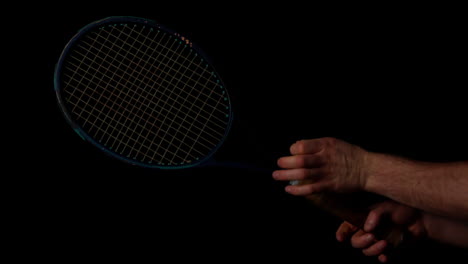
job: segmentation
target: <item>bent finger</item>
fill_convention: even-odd
[[[345,221],[339,227],[336,232],[336,238],[339,242],[343,242],[349,238],[353,233],[357,231],[358,228],[350,223]]]
[[[386,203],[382,203],[377,206],[377,207],[370,211],[364,225],[364,229],[366,232],[370,232],[374,230],[379,224],[384,215],[389,214],[392,212],[393,208],[392,204]]]
[[[362,230],[360,230],[354,234],[351,238],[351,245],[355,248],[367,248],[371,246],[374,243],[375,239],[374,235],[370,233],[367,233]]]
[[[387,246],[387,242],[385,240],[381,240],[371,246],[363,250],[362,251],[364,255],[369,256],[376,256],[382,254]]]

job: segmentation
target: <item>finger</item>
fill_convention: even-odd
[[[364,229],[366,232],[370,232],[374,230],[378,225],[380,223],[383,216],[392,212],[392,204],[386,203],[381,203],[374,209],[369,212],[368,216],[364,225]]]
[[[410,237],[413,239],[418,239],[427,235],[426,231],[423,224],[422,225],[421,220],[419,220],[409,226],[407,230],[411,235]]]
[[[285,181],[292,180],[301,180],[312,179],[320,175],[320,171],[317,169],[290,169],[288,170],[280,170],[273,172],[273,178],[276,180],[281,180]]]
[[[283,157],[278,160],[278,166],[285,169],[304,168],[308,168],[317,167],[323,164],[323,158],[319,155],[296,155],[298,156],[293,156]]]
[[[352,234],[357,231],[358,228],[350,223],[345,221],[339,227],[336,233],[336,238],[339,242],[343,242],[348,239],[351,235]]]
[[[373,234],[364,232],[363,230],[360,230],[354,234],[351,238],[351,245],[355,248],[367,248],[373,245],[375,238]]]
[[[298,141],[292,145],[291,144],[290,151],[292,155],[308,154],[312,154],[320,152],[323,148],[323,140],[321,139],[313,139],[309,140],[302,140]]]
[[[387,246],[387,242],[385,240],[381,240],[371,246],[363,250],[362,251],[364,255],[369,256],[376,256],[382,254]]]
[[[328,189],[329,185],[330,184],[326,183],[321,182],[321,183],[308,184],[300,185],[289,185],[285,187],[285,191],[293,195],[300,196],[305,196],[310,195],[314,193],[323,191],[327,189]]]
[[[364,231],[369,232],[373,231],[376,227],[380,221],[381,216],[383,211],[375,209],[371,211],[370,211],[364,225]]]
[[[407,225],[414,221],[417,217],[417,215],[414,210],[414,209],[405,205],[401,205],[391,214],[391,218],[394,223],[401,225]]]
[[[388,257],[384,254],[382,254],[378,256],[378,260],[382,263],[384,263],[388,262]]]

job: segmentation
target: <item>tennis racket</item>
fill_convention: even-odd
[[[55,88],[59,104],[68,122],[79,135],[115,158],[137,165],[165,169],[185,168],[198,165],[209,159],[225,139],[231,125],[232,115],[230,100],[224,85],[213,67],[194,44],[182,36],[149,20],[131,17],[111,17],[93,23],[80,30],[66,46],[57,65],[55,75]]]
[[[224,84],[212,65],[197,46],[181,35],[150,20],[133,17],[110,17],[92,23],[84,27],[68,42],[61,55],[55,70],[55,90],[59,106],[68,122],[78,135],[106,153],[120,160],[140,166],[163,169],[179,169],[197,166],[209,160],[226,138],[231,127],[233,115],[230,98]],[[362,226],[367,213],[354,210],[350,205],[348,197],[330,194],[311,195],[309,199],[326,210],[358,226]],[[395,246],[401,242],[402,232],[397,228],[391,228],[384,236]]]

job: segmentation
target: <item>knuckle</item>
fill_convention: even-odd
[[[304,156],[300,156],[296,158],[296,165],[299,167],[305,167],[306,163],[306,158]]]
[[[325,153],[320,153],[316,155],[316,157],[317,163],[321,164],[325,164],[329,163],[330,159],[331,159],[331,155],[327,152]]]
[[[318,169],[318,173],[323,176],[328,176],[333,174],[333,168],[329,166],[325,166],[323,167],[322,167]]]
[[[298,175],[299,179],[304,180],[309,178],[310,176],[310,171],[307,169],[301,169],[298,173]]]
[[[425,235],[425,230],[421,227],[418,225],[413,225],[409,227],[408,230],[415,238],[419,238]]]
[[[337,141],[339,141],[335,138],[331,137],[328,137],[324,138],[324,144],[328,147],[333,147],[337,145]]]
[[[341,225],[347,229],[345,230],[348,230],[350,232],[355,232],[359,229],[357,227],[350,223],[346,221],[344,221]]]
[[[344,222],[341,223],[337,231],[338,232],[340,232],[345,233],[349,228],[348,223],[344,221]]]
[[[308,193],[312,193],[316,191],[316,189],[315,185],[312,185],[312,184],[308,186]]]

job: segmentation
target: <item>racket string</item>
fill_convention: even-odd
[[[189,156],[193,149],[196,144],[193,144],[189,151],[186,154],[185,159]],[[195,141],[196,142],[197,142],[202,134],[202,132],[200,132],[197,137]],[[202,129],[206,129],[205,128],[208,123],[209,122],[205,122],[205,123]],[[210,117],[211,117],[214,111],[214,110],[210,113]],[[219,103],[220,99],[218,99],[218,103],[217,104]]]
[[[168,98],[169,98],[175,102],[179,104],[181,104],[181,106],[187,108],[189,111],[190,113],[190,107],[189,109],[186,105],[179,103],[181,102],[176,101],[177,97],[176,100],[169,96]],[[222,129],[223,128],[222,126],[215,123],[214,124],[214,125]],[[164,92],[160,92],[161,91],[156,90],[156,92],[159,92],[163,95]],[[120,76],[122,79],[123,77],[118,74],[114,74],[117,76]],[[72,63],[70,64],[76,67],[76,65]],[[220,120],[222,120],[218,117],[215,119]],[[214,130],[212,130],[216,133],[218,131]],[[142,90],[143,92],[147,92],[148,91]],[[227,122],[223,120],[224,124]],[[115,77],[113,76],[109,77],[111,78]],[[137,85],[137,84],[130,82],[133,84]],[[173,92],[169,90],[172,94]],[[77,58],[74,59],[78,60]],[[72,58],[74,58],[73,55]],[[91,79],[90,81],[92,81]],[[197,99],[196,97],[195,99]],[[167,110],[166,108],[165,110]],[[154,94],[153,95],[154,97]]]
[[[125,135],[121,129],[116,129],[110,132],[106,130],[105,130],[99,126],[94,122],[95,123],[87,123],[82,125],[85,129],[87,124],[92,127],[97,129],[103,133],[103,135],[108,135],[110,139],[112,139],[117,142],[120,142],[119,136],[121,135],[125,136]],[[98,110],[93,111],[95,112],[90,112],[90,111],[86,109],[82,111],[92,116],[98,120],[104,123],[105,121],[98,116],[94,116],[92,115],[96,112],[101,113],[104,113]],[[148,151],[152,149],[150,148],[141,142],[137,142],[136,139],[130,138],[128,139],[130,139],[136,143],[139,143],[141,147],[145,147]],[[115,128],[119,127],[118,125],[123,128],[124,124],[120,122],[115,121],[112,121],[116,124]],[[149,158],[151,157],[145,153],[139,152],[135,149],[138,153],[144,155]],[[76,118],[79,119],[85,120],[85,117],[81,116]],[[143,139],[149,142],[151,140],[143,136]],[[69,103],[73,105],[77,104],[70,101]],[[128,129],[135,132],[134,128],[130,128]],[[114,150],[112,146],[109,146],[109,149]],[[114,132],[117,133],[117,136],[114,135]],[[178,155],[179,158],[184,159],[186,159],[179,156]],[[203,155],[206,153],[198,153]],[[133,147],[128,145],[129,148]]]
[[[81,66],[83,63],[86,57],[90,52],[91,51],[86,51],[86,55],[82,60],[78,60],[79,62],[79,66],[77,67],[81,67]],[[89,68],[87,68],[86,73],[81,76],[81,80],[79,81],[80,83],[83,79],[85,74],[88,72]],[[100,52],[103,47],[103,46],[102,44],[98,52]],[[93,47],[95,42],[96,44],[96,40],[98,39],[94,39],[93,42]],[[96,56],[92,61],[91,63],[94,63]],[[76,108],[72,108],[72,113],[75,109]],[[67,86],[65,86],[64,88],[66,91],[67,87]],[[76,90],[72,90],[73,92]],[[76,72],[72,73],[75,74],[75,73]]]
[[[202,75],[201,73],[197,73],[196,71],[192,70],[193,71],[202,77],[208,82],[210,82],[215,85],[219,85],[219,83],[208,78]],[[175,64],[177,64],[181,66],[181,67],[188,68],[188,67],[180,63],[178,63],[172,60],[168,56],[161,53],[164,58],[168,59],[168,61],[172,61]],[[207,73],[207,75],[212,76],[213,72],[208,71],[204,68],[198,66],[198,69],[203,72]],[[133,38],[129,35],[125,33],[123,33],[123,34],[128,36],[131,40]],[[224,95],[222,93],[218,93],[219,97]],[[148,58],[153,61],[158,62],[152,58]],[[154,43],[161,46],[159,43],[152,41]],[[104,38],[103,37],[97,34],[97,38],[98,37]],[[189,76],[183,75],[182,76],[187,78]],[[121,47],[117,47],[122,50],[124,49]],[[136,56],[136,54],[129,53],[132,55]],[[175,55],[176,54],[175,52],[171,50]],[[171,75],[167,72],[164,72],[169,75]],[[170,50],[166,46],[165,48],[169,50]],[[187,61],[190,59],[185,58],[184,57]],[[199,59],[203,61],[203,60],[204,59],[200,58]],[[89,47],[93,48],[95,47],[91,46]],[[195,52],[195,56],[199,56],[196,54]],[[171,66],[171,70],[175,70],[172,68]],[[86,43],[86,44],[90,45],[87,43]],[[112,35],[114,34],[109,34]],[[177,72],[179,71],[174,71]]]
[[[100,102],[96,102],[98,103],[112,111],[112,112],[117,113],[122,117],[127,118],[127,120],[129,120],[128,115],[124,113],[120,113],[114,109],[110,108],[109,106],[105,105]],[[134,125],[139,126],[143,130],[147,130],[148,134],[152,134],[150,135],[155,136],[157,135],[153,131],[149,130],[143,126],[138,124],[139,123],[134,123]],[[97,118],[109,127],[113,127],[112,126],[109,122],[108,124],[105,119],[99,119],[100,117],[99,116],[95,118]],[[101,111],[97,109],[92,110],[100,114],[107,115],[108,117],[108,113]],[[129,110],[123,107],[119,104],[117,105],[124,110],[128,112],[128,114],[132,114]],[[69,96],[68,100],[70,104],[71,102],[74,106],[78,106],[78,104],[71,101]],[[213,147],[206,146],[205,144],[201,143],[199,143],[207,149],[211,149]],[[205,137],[203,140],[215,146],[215,143],[208,141]],[[84,121],[83,126],[87,124],[88,119],[83,119]],[[115,114],[111,120],[115,122]],[[124,126],[124,124],[119,122],[116,122],[119,124],[123,126]],[[91,126],[95,125],[95,121],[94,123],[90,123]],[[107,141],[103,144],[107,146],[108,141]],[[194,139],[193,137],[189,136],[188,136],[190,139]],[[100,143],[102,140],[102,136],[99,141]],[[77,118],[82,118],[81,116],[77,116]],[[154,128],[155,127],[152,123],[152,127]],[[151,143],[153,141],[147,140]],[[203,153],[199,152],[199,154],[205,154]],[[84,108],[83,111],[87,111]],[[108,130],[104,131],[108,133]],[[187,132],[190,132],[190,130],[187,130]],[[117,130],[120,132],[118,129],[114,129]],[[188,134],[189,133],[186,133],[187,136]],[[71,94],[68,95],[72,96]],[[147,139],[146,137],[143,138]],[[69,93],[68,90],[67,93]]]
[[[104,95],[104,93],[102,93],[101,96],[109,101],[114,101],[109,97]],[[198,122],[201,124],[203,123],[197,119],[195,119],[189,115],[185,115],[187,116],[191,118],[193,118],[191,119]],[[223,134],[211,128],[208,128],[211,130],[221,136]],[[167,109],[163,107],[160,108],[168,113],[170,113],[171,112]],[[89,97],[100,103],[104,105],[99,99],[94,99],[93,97]],[[213,124],[219,127],[219,128],[224,129],[221,126],[215,123]],[[65,76],[69,77],[70,79],[73,77],[65,73]],[[156,110],[156,112],[162,115],[165,115],[161,112]],[[98,84],[97,86],[102,88],[105,89],[107,88],[105,87],[103,87]],[[93,81],[86,77],[83,78],[86,80]],[[124,100],[123,101],[129,104],[131,103]],[[161,92],[157,91],[163,95],[164,95],[163,92]],[[155,106],[157,106],[157,104],[151,103]],[[64,83],[68,84],[71,82],[66,82]],[[148,107],[152,106],[150,105],[152,104],[148,104]],[[124,93],[127,95],[128,95],[128,93]],[[196,126],[194,126],[198,128],[200,127]],[[215,138],[218,138],[214,136],[212,136]],[[156,93],[152,95],[156,95]],[[157,108],[153,108],[153,110],[155,109]],[[138,109],[141,110],[143,109]]]
[[[105,107],[106,107],[113,112],[114,112],[118,113],[122,115],[122,114],[117,111],[109,106],[103,103],[92,97],[89,97],[92,99],[96,101],[96,103],[100,104]],[[144,113],[142,114],[147,115],[148,118],[153,118],[162,123],[162,120],[158,119],[158,118],[148,114],[149,113]],[[129,113],[127,114],[133,114],[129,110],[124,108],[122,105],[118,104],[116,105],[120,106],[118,107]],[[215,139],[219,138],[220,137],[216,137],[211,134],[208,133],[207,135],[211,136]],[[132,103],[128,101],[122,100],[125,103],[130,104]],[[190,131],[190,129],[188,129],[184,126],[183,125],[181,126],[187,129],[187,131]],[[175,116],[173,117],[181,119],[181,117],[177,116]],[[223,135],[220,132],[216,131],[219,135]],[[102,97],[108,99],[110,99],[108,97],[104,96]],[[197,127],[199,130],[203,130],[201,128]],[[149,123],[149,121],[151,119],[147,119]],[[155,111],[159,113],[161,112],[157,111]],[[168,112],[168,114],[173,114]],[[68,90],[67,93],[69,93]],[[113,118],[115,117],[114,115]]]
[[[167,48],[168,47],[163,46],[159,43],[154,41],[155,40],[149,40],[151,41],[157,45],[168,50],[168,52],[171,52],[176,53],[172,50]],[[211,72],[207,71],[205,68],[201,67],[199,67],[200,70],[209,74],[211,74]],[[144,38],[148,39],[148,37],[144,35],[141,34],[141,33],[137,33]],[[217,83],[212,81],[208,79],[207,81],[212,82],[214,83],[212,84],[217,84]],[[181,58],[187,59],[185,60],[189,60],[189,59],[182,57]],[[187,67],[182,64],[181,66],[183,67]],[[199,76],[202,77],[204,76]]]
[[[189,130],[191,129],[195,122],[193,121],[198,120],[198,116],[207,104],[207,100],[205,100],[202,107],[198,107],[199,111],[196,117],[195,117],[190,125]],[[176,148],[175,152],[170,161],[171,164],[181,148],[181,144]],[[183,120],[175,130],[175,134],[179,133],[181,126],[186,119],[186,117],[189,115],[185,115]],[[203,90],[207,87],[207,83],[205,83],[202,87],[200,91],[194,101],[198,101],[199,97]],[[186,135],[182,134],[183,138],[180,142],[184,142],[187,135],[187,133],[184,134]],[[200,82],[201,76],[200,74],[195,81],[196,83]],[[191,104],[190,107],[189,112],[193,110],[192,109],[195,104]],[[194,60],[195,60],[195,56],[189,64],[190,65],[192,65]],[[175,137],[174,136],[169,144],[171,145],[172,144]],[[192,78],[195,71],[192,71],[190,78]],[[193,147],[193,145],[192,145],[187,153],[190,152]],[[163,157],[165,157],[167,153],[167,149],[166,151],[163,155]],[[177,111],[177,113],[179,113],[181,109],[180,107]],[[196,138],[193,143],[196,144],[197,140]],[[188,98],[187,96],[184,100],[184,103]],[[170,126],[171,126],[174,120],[175,119],[173,119]],[[184,89],[187,84],[185,82]],[[215,89],[211,89],[212,92]],[[209,118],[206,120],[209,121]],[[187,159],[187,156],[184,158]],[[184,72],[186,72],[186,68]],[[203,129],[199,131],[203,131]]]
[[[169,149],[172,144],[173,141],[176,137],[179,132],[179,130],[177,130],[172,136],[167,148],[163,149],[164,153],[163,155],[162,155],[164,159]],[[161,132],[165,133],[164,134],[160,136],[163,140],[161,140],[159,144],[156,145],[156,149],[154,152],[156,153],[160,149],[162,144],[161,143],[165,140],[168,133],[170,129]],[[177,61],[177,60],[181,55],[181,51],[180,53],[174,52],[170,58],[169,57],[169,61]],[[178,83],[174,84],[173,83],[173,87],[177,87],[177,85],[181,80],[180,78],[176,79],[174,75],[170,76],[171,80],[168,82],[172,84],[175,78]],[[175,104],[171,104],[169,107],[168,113],[172,113],[172,110]],[[175,118],[171,119],[170,120],[170,124],[168,125],[171,129],[175,119]],[[161,122],[165,124],[168,116],[169,115],[164,115],[164,120]],[[180,106],[179,108],[175,110],[178,111],[173,115],[177,116],[180,111]],[[181,89],[177,95],[176,93],[176,98],[181,98],[180,93]],[[189,65],[192,65],[195,58],[194,58],[190,61]],[[187,67],[182,73],[178,72],[182,75],[187,71]],[[181,46],[179,44],[175,51],[178,51]],[[174,151],[176,152],[170,152],[175,156],[176,156],[177,150]],[[184,105],[186,98],[184,98],[184,102],[181,103],[181,105]],[[167,66],[172,67],[172,66],[168,64],[164,65]],[[185,92],[190,95],[191,90],[190,92]],[[177,58],[173,58],[175,54]],[[179,123],[183,125],[183,121]],[[184,162],[187,162],[186,158],[185,158]],[[171,47],[171,49],[174,44],[174,41]],[[170,164],[172,163],[172,159],[169,163]],[[159,129],[157,133],[159,136]],[[154,141],[153,137],[153,141],[151,143],[152,145]],[[160,53],[161,54],[164,56],[164,54]],[[144,158],[141,160],[144,161]],[[179,69],[177,70],[180,70],[180,66]],[[186,113],[185,118],[187,115]],[[154,153],[153,156],[154,158]]]
[[[140,157],[143,162],[146,158],[150,164],[158,156],[161,161],[176,165],[198,158],[192,151],[204,156],[207,152],[198,150],[196,146],[202,146],[208,151],[214,148],[203,144],[200,140],[209,141],[203,136],[207,135],[219,140],[224,136],[226,127],[212,122],[216,119],[228,124],[220,117],[229,112],[228,105],[219,106],[225,96],[224,91],[218,95],[216,100],[213,93],[219,85],[219,80],[213,81],[216,75],[202,67],[204,61],[196,56],[190,57],[191,52],[180,48],[185,46],[179,43],[177,49],[172,49],[177,40],[173,41],[171,47],[167,48],[168,39],[165,44],[155,42],[160,31],[151,39],[144,35],[144,26],[139,32],[132,29],[127,33],[118,29],[119,36],[112,34],[114,26],[106,36],[95,33],[87,38],[80,47],[84,54],[77,51],[73,58],[78,64],[70,62],[69,70],[72,75],[66,74],[69,79],[65,88],[83,84],[85,88],[81,90],[77,102],[72,104],[74,109],[82,108],[77,118],[84,121],[83,126],[89,126],[95,129],[94,137],[102,133],[100,141],[107,137],[105,145],[112,139],[113,141],[109,148],[121,154],[127,153],[127,157],[134,155],[134,159]],[[116,51],[110,37],[119,38],[121,34],[127,37]],[[117,75],[117,87],[119,91],[118,95],[114,94],[115,89],[110,93],[108,87],[111,82],[116,82]],[[167,49],[165,54],[148,44],[147,40]],[[95,43],[101,38],[106,40],[98,50]],[[77,89],[72,89],[67,100],[76,97],[75,93]],[[85,110],[91,100],[96,101],[91,110]],[[113,63],[119,56],[123,57],[118,67]],[[85,71],[82,66],[83,61],[91,61]],[[183,78],[192,81],[199,86],[190,86]],[[98,120],[108,126],[104,129],[96,124]],[[121,55],[125,45],[129,47],[125,56]],[[167,60],[154,67],[160,57]],[[96,109],[99,104],[111,110],[104,112],[104,108]],[[154,77],[167,83],[168,85],[154,81]],[[102,72],[103,63],[108,64],[107,70]],[[97,114],[94,121],[89,120],[93,113]],[[157,98],[157,103],[152,102],[157,94],[163,95]],[[110,50],[101,57],[103,48]],[[215,136],[207,132],[207,128],[211,131],[220,136]],[[172,101],[164,100],[161,107],[160,100],[164,97]],[[159,122],[156,133],[151,130]],[[84,96],[88,97],[86,103],[80,99]],[[150,122],[155,115],[158,122]],[[217,126],[223,130],[213,129],[212,125]],[[126,68],[119,68],[124,61]],[[209,89],[209,82],[216,85]],[[216,101],[215,107],[208,103]],[[194,100],[187,106],[188,99]],[[175,116],[166,121],[170,114]],[[201,100],[200,95],[204,95],[205,100]],[[207,81],[201,85],[202,78]],[[209,90],[208,96],[203,90]],[[89,116],[82,116],[85,111]],[[188,113],[196,114],[195,118]],[[199,117],[203,118],[205,122],[200,121]],[[89,70],[95,71],[93,76]],[[214,147],[218,144],[210,142]],[[207,78],[204,73],[210,73]],[[84,79],[90,83],[84,84]],[[112,106],[106,105],[112,101]],[[180,106],[174,109],[176,103]],[[168,129],[162,129],[164,124]],[[134,35],[143,36],[143,40],[139,37]],[[150,118],[143,118],[146,114]],[[133,40],[131,45],[128,39]],[[149,59],[155,60],[152,64]],[[210,106],[211,111],[205,107]],[[213,115],[217,109],[218,114]],[[179,133],[183,139],[178,138]],[[175,94],[175,99],[170,96]],[[163,121],[158,117],[164,117]],[[149,141],[150,145],[144,145]],[[191,94],[195,91],[196,96]],[[159,53],[154,57],[155,52]],[[135,88],[140,89],[140,93]],[[194,131],[194,126],[198,131]],[[191,88],[188,92],[187,87]]]
[[[124,133],[120,130],[117,131],[119,132],[116,139],[111,146],[108,147],[111,149],[113,149],[116,142],[119,142],[119,145],[117,147],[115,150],[117,152],[119,152],[118,148],[121,144],[120,143],[122,143],[122,140],[118,140],[120,139],[118,137],[121,135],[125,136],[125,133]],[[119,119],[118,119],[117,123],[120,123],[121,120],[123,115],[121,114]],[[121,94],[123,90],[121,88],[119,96]],[[125,123],[121,125],[123,126],[121,127],[126,127]],[[125,122],[129,119],[127,116],[125,116],[127,120]],[[107,140],[105,144],[109,143],[108,142]],[[115,113],[113,117],[114,119],[115,117]],[[128,125],[127,127],[127,132],[128,130]],[[131,138],[129,137],[127,136],[127,138]],[[129,110],[127,109],[126,109],[127,111]],[[134,142],[137,143],[137,141]],[[116,102],[115,100],[114,103]],[[128,144],[123,144],[126,145]],[[106,134],[105,132],[104,134]],[[86,120],[85,121],[86,123]]]
[[[170,85],[170,83],[159,75],[155,75],[158,77],[164,82],[169,85]],[[171,76],[169,73],[163,70],[159,70],[163,73],[169,76]],[[153,82],[150,78],[147,77],[142,79],[146,79],[150,82]],[[93,53],[90,54],[92,54],[102,59],[103,58],[98,55]],[[76,53],[77,53],[82,56],[83,56],[83,54],[77,51]],[[220,119],[217,119],[220,121],[226,123],[224,120]],[[116,74],[119,77],[123,78],[123,76]],[[209,97],[209,96],[205,94],[204,94],[208,99]],[[124,72],[122,73],[128,75],[128,73]],[[157,83],[159,84],[163,87],[162,83]],[[182,90],[180,88],[176,87],[178,90]],[[213,108],[215,108],[211,105],[208,105]],[[219,109],[216,109],[221,112],[223,112]],[[224,97],[224,94],[222,94],[220,95]],[[76,58],[74,59],[78,60],[80,59]],[[114,66],[114,67],[116,66],[112,65],[110,66]],[[85,49],[84,46],[83,49]],[[94,48],[93,46],[92,48]],[[212,99],[211,97],[210,99]]]

